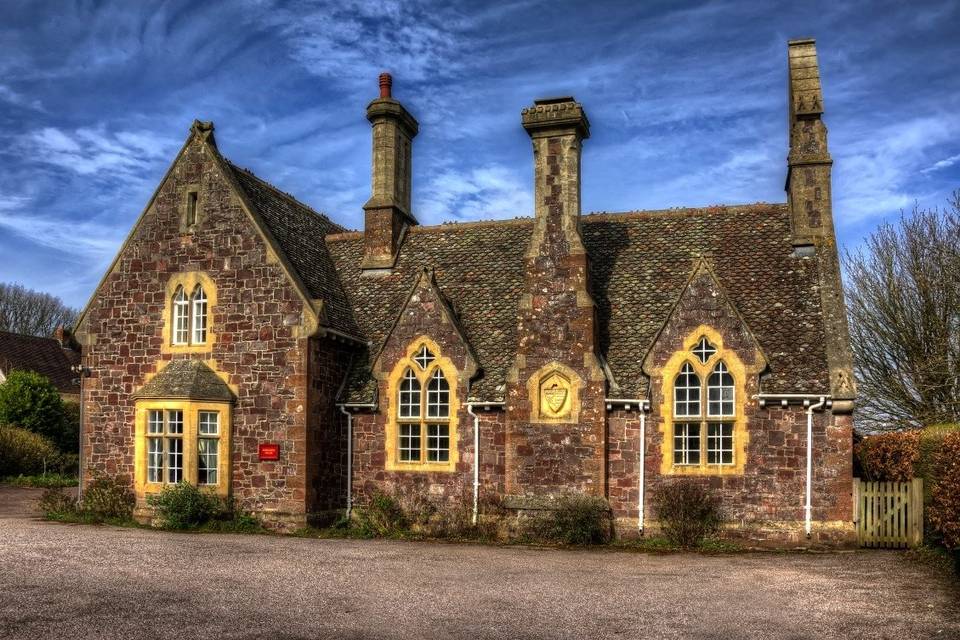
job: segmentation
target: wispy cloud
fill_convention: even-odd
[[[532,215],[533,196],[529,185],[521,181],[515,172],[501,165],[492,164],[466,171],[449,169],[440,173],[431,179],[425,187],[420,206],[419,213],[422,222],[435,224],[449,219],[474,220]]]
[[[55,165],[69,171],[85,176],[89,176],[106,173],[113,178],[145,179],[144,170],[157,161],[169,158],[176,147],[177,142],[170,138],[144,131],[128,131],[110,132],[103,126],[95,128],[80,128],[73,131],[66,131],[53,127],[45,127],[27,134],[24,141],[26,146],[37,151],[36,160]]]
[[[951,167],[960,162],[960,154],[957,154],[936,162],[932,165],[922,170],[921,173],[927,174]]]
[[[36,246],[52,250],[65,255],[93,259],[98,265],[113,254],[119,241],[123,238],[125,231],[89,220],[72,220],[40,215],[35,212],[31,198],[24,196],[2,196],[0,200],[0,228],[14,234]]]
[[[952,116],[926,116],[881,126],[872,130],[858,127],[863,136],[835,145],[835,181],[834,190],[838,224],[849,226],[857,225],[866,220],[880,218],[911,205],[915,200],[931,196],[926,187],[918,187],[914,182],[915,176],[929,172],[929,151],[955,139],[960,132],[960,121]],[[941,163],[940,169],[951,166],[960,156]]]

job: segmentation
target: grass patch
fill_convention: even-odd
[[[0,483],[7,484],[19,487],[40,488],[59,488],[74,487],[79,484],[78,477],[74,475],[54,473],[56,474],[27,475],[9,476],[2,479]]]

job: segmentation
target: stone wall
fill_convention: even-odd
[[[307,467],[308,471],[306,501],[308,515],[327,520],[332,512],[346,507],[347,445],[346,417],[335,404],[337,393],[342,385],[355,349],[350,344],[326,338],[310,338],[310,348],[307,431]]]
[[[303,336],[303,304],[276,259],[243,210],[236,195],[200,136],[193,136],[98,291],[82,326],[83,362],[92,374],[83,384],[84,417],[82,459],[87,480],[92,471],[134,479],[134,404],[129,396],[143,385],[165,360],[176,358],[200,358],[220,374],[238,396],[233,412],[232,491],[242,509],[257,511],[279,521],[303,521],[306,495],[306,371],[307,339]],[[170,353],[164,322],[167,283],[174,274],[200,271],[216,283],[217,304],[211,309],[213,344],[195,353]],[[200,222],[194,231],[181,231],[181,207],[187,187],[199,187]],[[263,441],[282,444],[279,462],[259,462],[257,445]]]

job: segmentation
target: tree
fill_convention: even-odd
[[[48,438],[64,451],[69,452],[76,451],[78,447],[78,426],[69,417],[64,403],[57,390],[47,378],[35,372],[13,371],[0,386],[0,425],[8,425],[22,428]]]
[[[59,324],[70,328],[77,318],[78,311],[66,305],[57,297],[29,289],[19,284],[0,283],[0,330],[16,333],[49,337]]]
[[[876,429],[915,428],[937,423],[960,422],[960,193],[958,189],[945,209],[924,210],[915,206],[911,215],[902,215],[898,223],[883,225],[870,235],[862,249],[845,254],[851,337],[858,383],[858,419],[867,427]]]

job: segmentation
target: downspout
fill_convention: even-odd
[[[467,413],[473,417],[474,453],[473,476],[473,497],[472,524],[476,525],[478,521],[479,497],[479,466],[480,462],[479,443],[479,416],[474,411],[474,404],[467,401]]]
[[[646,409],[645,404],[640,404],[640,442],[639,465],[639,489],[638,512],[638,526],[639,534],[642,536],[644,532],[645,514],[645,468],[646,450],[645,443],[646,439],[645,432],[645,425]]]
[[[826,398],[821,396],[816,404],[810,404],[809,401],[804,401],[807,406],[806,463],[805,512],[805,531],[807,538],[810,538],[812,530],[812,460],[813,448],[812,444],[813,434],[813,411],[820,409],[826,404]]]
[[[347,418],[347,460],[346,483],[346,511],[345,516],[348,521],[350,519],[352,510],[352,414],[348,411],[344,405],[339,405],[340,410]]]

